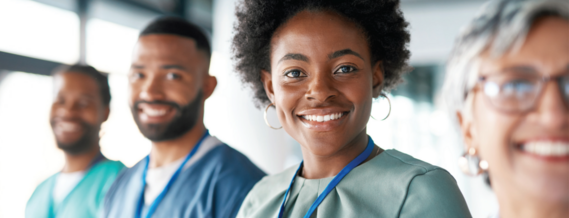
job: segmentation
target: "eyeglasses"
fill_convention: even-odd
[[[514,70],[490,75],[478,77],[478,86],[492,106],[501,111],[508,113],[522,113],[533,109],[544,88],[549,81],[557,82],[565,104],[569,107],[569,72],[556,76],[551,77],[547,76],[543,76],[533,70]]]

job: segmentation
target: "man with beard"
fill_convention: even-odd
[[[213,92],[217,84],[216,78],[208,74],[211,50],[206,37],[198,27],[180,18],[164,17],[154,21],[142,31],[137,42],[129,75],[130,101],[133,117],[141,133],[152,141],[152,149],[149,155],[119,176],[107,194],[104,205],[104,216],[113,218],[130,217],[166,217],[170,218],[193,217],[235,217],[245,197],[250,190],[265,174],[246,157],[209,134],[203,122],[205,101]]]
[[[42,217],[75,218],[80,217],[85,218],[96,217],[100,215],[105,194],[119,173],[125,166],[120,162],[107,160],[101,153],[99,145],[99,133],[102,123],[107,120],[110,110],[109,105],[111,97],[107,77],[99,72],[95,68],[88,66],[75,65],[70,67],[64,67],[53,74],[54,82],[55,97],[51,107],[50,122],[58,147],[64,151],[65,157],[65,164],[63,169],[40,184],[36,189],[26,205],[26,216],[31,218]]]

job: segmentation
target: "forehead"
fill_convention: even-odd
[[[310,56],[327,56],[333,52],[349,48],[361,54],[364,58],[369,55],[369,50],[367,41],[364,33],[357,25],[346,18],[336,13],[328,11],[310,11],[306,10],[298,13],[276,31],[271,41],[272,58],[279,58],[288,53],[299,53]]]
[[[135,47],[133,58],[133,62],[144,62],[142,63],[154,62],[188,63],[192,63],[198,61],[205,61],[204,54],[197,48],[195,40],[179,36],[166,34],[151,34],[140,37]]]
[[[567,72],[569,69],[569,21],[555,17],[547,17],[538,20],[534,23],[521,47],[516,51],[512,52],[508,52],[498,58],[492,58],[488,51],[482,54],[482,71],[497,70],[518,65],[528,66],[542,72]]]
[[[62,73],[57,73],[54,77],[55,87],[56,91],[59,95],[72,94],[90,95],[95,96],[99,96],[99,88],[95,79],[87,75],[81,73],[75,72],[64,72]]]

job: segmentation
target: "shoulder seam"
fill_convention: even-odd
[[[402,162],[407,164],[410,165],[416,166],[421,168],[426,171],[426,172],[423,173],[425,173],[429,171],[432,170],[439,168],[439,167],[432,165],[430,165],[434,167],[434,169],[430,169],[430,170],[426,167],[418,164],[410,163],[398,157],[393,155],[388,152],[386,152],[386,154],[401,161]]]
[[[414,179],[420,176],[422,176],[430,172],[437,171],[437,170],[441,170],[444,172],[449,173],[445,169],[438,167],[435,168],[430,170],[428,170],[422,173],[414,175],[412,179],[410,181],[407,186],[405,197],[402,202],[398,211],[397,216],[398,217],[400,217],[403,207],[404,206],[409,194],[409,189]]]

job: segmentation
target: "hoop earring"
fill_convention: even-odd
[[[487,161],[480,159],[475,148],[472,147],[459,158],[459,166],[462,172],[467,175],[472,176],[477,176],[483,173],[487,170],[488,170],[488,165]]]
[[[387,99],[389,104],[389,110],[387,116],[380,121],[382,121],[386,120],[390,115],[391,111],[391,106],[392,108],[390,100],[386,95],[382,93],[383,94],[379,95]]]
[[[270,125],[268,121],[267,116],[268,109],[272,106],[275,106],[275,108],[277,107],[273,104],[275,103],[272,103],[268,105],[264,111],[264,119],[267,126],[273,129],[277,130],[282,128],[282,126],[278,128],[276,128]]]

